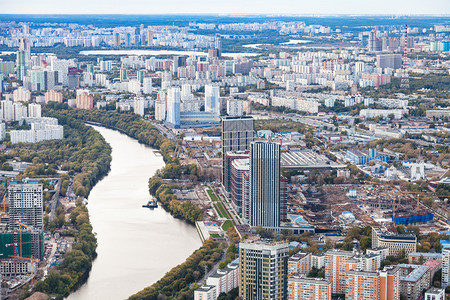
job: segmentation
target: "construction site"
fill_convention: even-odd
[[[419,226],[423,233],[434,231],[444,231],[449,230],[450,226],[447,222],[447,214],[441,202],[446,201],[429,193],[417,193],[402,191],[398,188],[393,188],[392,186],[376,184],[356,185],[325,185],[318,187],[313,187],[305,185],[290,185],[288,201],[288,213],[297,213],[302,215],[307,223],[315,227],[316,231],[325,231],[342,230],[354,226],[378,226],[383,225],[388,226],[407,225]]]

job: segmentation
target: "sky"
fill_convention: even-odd
[[[450,15],[450,0],[318,0],[314,1],[308,0],[0,0],[0,14],[290,14],[295,15],[318,14],[372,14],[396,15],[415,14]]]

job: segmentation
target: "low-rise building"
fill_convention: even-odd
[[[424,300],[445,300],[445,289],[435,288],[437,287],[432,287],[426,291],[424,296]]]
[[[411,264],[416,264],[422,261],[422,263],[427,261],[434,260],[442,261],[442,254],[440,253],[430,253],[418,252],[408,253],[408,262]]]
[[[194,300],[216,300],[218,295],[217,292],[217,288],[214,286],[207,285],[203,285],[196,290],[194,292]]]
[[[393,234],[386,231],[381,227],[372,227],[372,248],[379,247],[387,247],[389,250],[389,255],[397,255],[404,249],[406,254],[416,252],[417,238],[415,235],[405,234]]]
[[[215,286],[216,288],[217,296],[223,293],[227,293],[239,285],[238,277],[239,279],[239,262],[237,258],[236,260],[230,263],[223,269],[219,270],[214,274],[209,277],[205,283],[209,286]]]
[[[426,266],[415,265],[409,264],[399,264],[398,266],[401,270],[402,275],[400,278],[401,294],[404,299],[411,300],[415,300],[419,298],[422,293],[423,289],[428,289],[430,285],[430,268]]]

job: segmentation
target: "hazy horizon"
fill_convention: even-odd
[[[325,0],[312,4],[305,0],[294,1],[290,0],[266,1],[258,1],[252,0],[246,1],[230,0],[226,1],[212,0],[194,0],[190,1],[178,0],[167,0],[163,2],[151,0],[140,0],[118,1],[98,0],[94,1],[86,0],[80,0],[76,2],[65,0],[43,0],[39,1],[29,0],[20,0],[12,1],[0,0],[0,7],[2,7],[2,14],[30,14],[34,15],[45,14],[107,15],[112,14],[139,15],[236,15],[240,16],[251,15],[277,15],[296,16],[317,15],[331,16],[348,15],[397,16],[419,15],[428,16],[450,16],[450,0],[432,0],[425,2],[421,0],[411,0],[407,2],[396,0],[381,0],[362,3],[354,0]]]

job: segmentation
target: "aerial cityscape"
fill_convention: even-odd
[[[379,1],[383,7],[352,1],[311,3],[282,0],[243,3],[240,12],[234,9],[241,4],[234,0],[227,4],[201,0],[190,4],[172,0],[149,11],[142,0],[110,4],[102,0],[76,3],[22,0],[15,2],[0,1],[0,117],[0,299],[117,299],[272,300],[450,300],[450,3],[438,0],[423,2]]]

